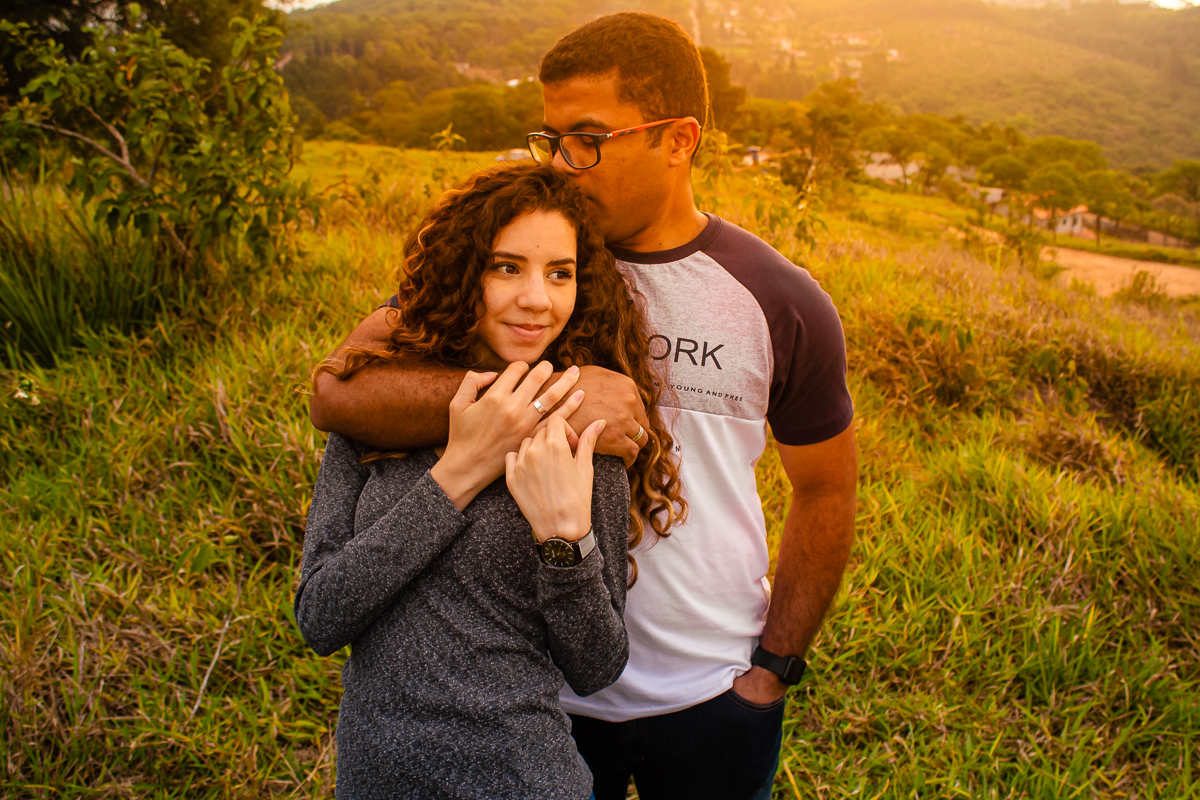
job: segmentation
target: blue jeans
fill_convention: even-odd
[[[593,774],[595,800],[625,800],[631,776],[642,800],[768,800],[779,761],[785,698],[764,706],[748,702],[731,690],[708,701],[677,712],[616,723],[572,715],[573,733],[578,749]]]

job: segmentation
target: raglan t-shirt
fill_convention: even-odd
[[[766,445],[768,423],[777,441],[786,445],[809,445],[832,438],[850,426],[854,411],[846,383],[846,358],[842,328],[833,302],[806,270],[795,266],[761,239],[711,214],[702,234],[685,246],[652,254],[614,250],[620,270],[639,295],[650,327],[650,351],[660,380],[668,386],[661,404],[677,444],[684,492],[690,508],[688,520],[662,539],[648,534],[635,552],[640,577],[628,593],[625,618],[630,644],[629,662],[618,682],[583,699],[564,687],[559,699],[568,712],[611,721],[668,713],[711,699],[729,689],[735,677],[750,668],[749,659],[763,628],[770,595],[765,523],[756,486],[755,466]]]

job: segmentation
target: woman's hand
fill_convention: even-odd
[[[572,454],[567,434],[568,428],[564,416],[556,415],[532,437],[524,440],[518,453],[507,453],[505,465],[508,488],[531,526],[536,540],[543,543],[552,536],[573,542],[585,536],[591,528],[593,469],[592,458],[595,445],[606,422],[602,419],[590,424],[580,437],[577,451]]]
[[[464,509],[482,489],[505,473],[505,455],[517,450],[543,419],[543,413],[533,405],[535,399],[545,409],[551,408],[565,396],[578,378],[578,369],[573,367],[539,397],[538,392],[553,372],[550,362],[541,362],[531,370],[525,362],[513,362],[502,374],[468,372],[450,405],[450,433],[446,449],[430,474],[460,511]],[[552,413],[560,419],[574,412],[582,401],[584,392],[576,391]],[[479,392],[490,385],[487,393],[479,398]]]

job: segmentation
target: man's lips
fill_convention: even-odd
[[[517,338],[524,341],[534,342],[541,338],[542,334],[547,330],[548,326],[541,325],[505,323],[506,328]]]

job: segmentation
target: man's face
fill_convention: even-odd
[[[577,170],[567,165],[559,153],[552,163],[572,177],[591,205],[594,218],[610,246],[625,246],[663,212],[668,193],[668,168],[665,156],[665,141],[653,149],[647,147],[647,130],[601,143],[599,164],[589,169]],[[582,78],[544,86],[545,117],[544,131],[556,134],[575,132],[605,133],[646,123],[638,106],[618,100],[615,73],[608,76]]]

